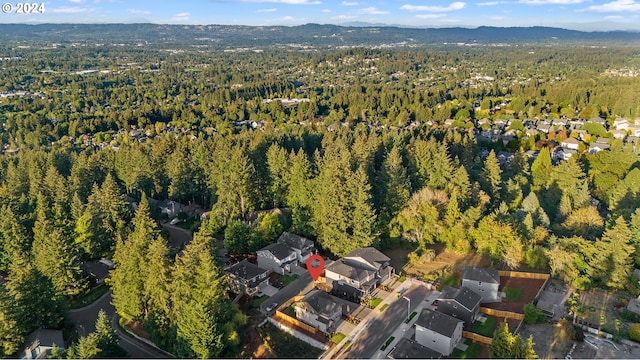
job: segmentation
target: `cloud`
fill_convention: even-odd
[[[278,10],[275,8],[270,8],[266,9],[260,9],[256,10],[256,13],[266,13],[275,12]]]
[[[592,5],[587,8],[588,11],[601,12],[640,12],[640,3],[636,2],[633,0],[616,0],[611,2],[598,5]]]
[[[616,15],[613,15],[609,16],[605,16],[604,19],[609,20],[620,20],[624,18],[623,16]]]
[[[374,15],[378,15],[387,14],[390,12],[380,10],[375,7],[368,7],[359,10],[359,13],[363,14]]]
[[[446,14],[419,14],[415,17],[422,19],[437,19],[446,17]]]
[[[321,4],[321,1],[313,0],[240,0],[241,2],[250,3],[275,3],[291,5],[314,5]]]
[[[353,1],[342,1],[341,5],[344,6],[358,6],[359,4],[359,2]]]
[[[400,9],[409,11],[414,12],[448,12],[462,9],[466,6],[466,2],[454,2],[445,7],[443,6],[412,5],[408,4],[403,5]]]
[[[484,2],[475,4],[478,6],[494,6],[502,4],[502,2],[500,1],[491,1],[487,2]]]
[[[503,16],[493,16],[489,19],[494,20],[503,20],[506,18]]]
[[[171,19],[172,22],[188,22],[190,19],[190,13],[188,12],[181,12],[183,13],[179,13],[173,16]]]
[[[71,3],[78,4],[84,2],[84,0],[67,0]]]
[[[356,18],[356,16],[348,15],[340,15],[332,17],[332,19],[339,20],[351,20]]]
[[[64,14],[72,14],[83,13],[92,11],[94,11],[90,9],[85,7],[58,7],[60,8],[47,9],[48,12]]]
[[[331,13],[331,10],[329,9],[324,9],[320,11],[323,13]]]
[[[519,3],[527,4],[532,5],[564,5],[577,4],[585,2],[587,0],[520,0]]]
[[[147,15],[151,14],[151,11],[147,10],[129,9],[128,8],[128,12],[131,14],[134,14]]]

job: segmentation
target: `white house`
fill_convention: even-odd
[[[620,118],[613,121],[613,127],[617,130],[627,130],[629,125],[629,123],[627,119],[625,118]]]
[[[65,346],[63,338],[63,334],[61,330],[38,329],[27,336],[25,343],[26,345],[24,356],[21,359],[46,359],[50,355],[53,348],[56,347],[61,351],[65,350]]]
[[[627,135],[627,131],[625,130],[613,130],[611,131],[610,131],[615,139],[620,139],[624,140],[625,139]]]
[[[568,137],[568,138],[562,141],[561,144],[562,147],[568,149],[578,150],[579,144],[580,143],[577,139],[570,137]]]
[[[428,348],[436,351],[446,356],[450,356],[457,344],[461,341],[464,321],[460,319],[455,318],[440,312],[425,308],[423,309],[415,323],[415,340],[420,344]]]
[[[260,268],[271,270],[282,275],[286,273],[290,273],[295,266],[297,266],[297,254],[286,245],[279,243],[273,243],[257,251],[257,261]]]
[[[323,291],[319,290],[314,290],[310,292],[301,300],[295,305],[296,318],[301,321],[325,333],[330,334],[334,332],[342,315],[342,304],[335,300],[334,297]]]
[[[497,302],[501,301],[498,290],[500,285],[500,281],[499,272],[494,269],[470,267],[468,266],[464,268],[461,287],[466,287],[482,297],[482,303],[493,302]]]

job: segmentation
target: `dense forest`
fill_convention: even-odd
[[[114,303],[121,318],[143,323],[157,344],[179,356],[207,358],[236,355],[246,318],[229,300],[221,266],[216,261],[217,238],[222,238],[229,253],[249,254],[275,239],[284,228],[313,239],[324,254],[337,258],[358,247],[390,248],[409,241],[414,247],[409,261],[427,261],[430,244],[440,243],[455,252],[481,252],[491,257],[496,267],[546,270],[582,289],[598,286],[636,291],[629,280],[634,265],[640,266],[640,166],[637,146],[613,139],[610,150],[593,154],[583,151],[568,161],[552,162],[553,139],[570,135],[564,127],[530,136],[521,130],[510,142],[484,142],[474,137],[477,119],[508,119],[517,131],[526,119],[605,118],[610,126],[615,119],[640,117],[638,72],[640,49],[630,46],[541,45],[385,49],[359,48],[313,52],[275,49],[238,52],[208,51],[188,46],[167,50],[136,46],[54,45],[26,47],[7,42],[0,45],[0,139],[4,152],[0,157],[0,354],[6,356],[19,350],[26,334],[37,327],[61,327],[69,301],[88,287],[79,267],[83,262],[107,257],[117,264],[110,280]],[[169,249],[148,198],[196,203],[212,211],[191,242],[177,253]],[[290,222],[267,216],[250,226],[244,219],[252,211],[277,207],[290,208]],[[510,163],[499,162],[497,154],[508,150],[516,155]],[[525,150],[540,150],[535,160],[525,156]],[[447,118],[455,121],[452,128],[442,126]],[[68,356],[88,355],[74,348]]]

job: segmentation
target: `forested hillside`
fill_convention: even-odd
[[[413,261],[422,261],[429,245],[440,242],[452,251],[488,253],[496,267],[515,269],[524,267],[549,271],[581,289],[599,286],[617,289],[634,286],[629,280],[634,265],[640,265],[640,170],[637,144],[614,139],[610,129],[615,119],[640,117],[639,49],[632,46],[522,46],[507,48],[372,49],[360,48],[314,52],[274,49],[238,53],[210,51],[185,46],[168,51],[146,47],[99,45],[26,47],[0,43],[0,139],[3,149],[0,164],[0,356],[18,351],[26,334],[35,328],[61,326],[68,302],[88,287],[79,264],[106,257],[117,263],[111,279],[114,303],[121,317],[142,323],[158,344],[182,357],[235,356],[240,344],[238,332],[246,320],[231,303],[216,256],[215,236],[223,238],[231,253],[251,253],[273,240],[273,229],[288,230],[315,239],[322,252],[337,258],[358,247],[391,248],[408,241],[414,246]],[[212,212],[177,258],[168,248],[147,198],[197,203]],[[591,154],[584,147],[568,161],[558,161],[552,156],[555,146],[578,129],[556,126],[545,132],[528,133],[522,124],[527,121],[599,117],[607,120],[603,125],[584,125],[587,133],[610,140],[610,149]],[[290,208],[291,223],[247,225],[244,220],[251,211],[276,207]],[[477,136],[500,119],[508,120],[516,135],[508,140],[486,141]],[[498,160],[505,151],[515,154],[511,161]],[[539,149],[535,160],[524,153]]]

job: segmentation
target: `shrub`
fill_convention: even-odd
[[[634,324],[629,327],[629,339],[633,341],[640,341],[640,324]]]
[[[535,324],[537,323],[546,321],[546,317],[544,313],[539,309],[534,306],[534,305],[529,303],[524,305],[524,319],[525,323],[530,324]]]

